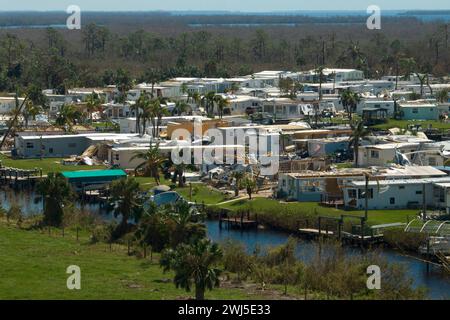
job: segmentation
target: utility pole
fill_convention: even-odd
[[[365,174],[365,219],[367,222],[368,216],[368,205],[369,187],[369,175],[367,174]]]
[[[424,221],[426,220],[427,216],[426,212],[427,208],[426,201],[426,187],[425,182],[422,187],[423,204],[423,208],[422,217]]]

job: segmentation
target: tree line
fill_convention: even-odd
[[[449,36],[448,23],[424,23],[413,20],[385,20],[382,30],[370,31],[360,24],[327,25],[326,29],[320,25],[310,24],[294,27],[212,27],[190,28],[171,17],[166,17],[167,22],[158,27],[151,21],[142,25],[127,25],[124,31],[119,31],[111,25],[101,25],[94,22],[83,25],[80,31],[71,31],[59,29],[4,31],[0,34],[0,91],[14,91],[13,79],[24,85],[33,83],[43,88],[52,88],[61,93],[74,86],[101,86],[115,84],[121,76],[125,75],[137,81],[149,81],[149,70],[159,70],[166,78],[175,76],[210,77],[229,77],[248,74],[265,69],[303,70],[323,66],[362,69],[367,77],[378,78],[387,74],[405,73],[412,68],[421,73],[429,72],[439,76],[448,75],[450,63]]]

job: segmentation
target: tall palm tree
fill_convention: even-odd
[[[136,114],[136,132],[140,134],[145,134],[146,122],[151,116],[151,102],[146,92],[144,91],[139,97],[133,107],[134,110]],[[142,127],[143,132],[141,132],[141,120],[143,125]]]
[[[349,142],[349,147],[353,147],[354,153],[355,168],[356,167],[358,167],[359,153],[359,148],[361,139],[369,135],[369,131],[365,128],[363,121],[359,121],[355,124],[351,124],[352,132]]]
[[[216,95],[215,100],[216,103],[218,108],[219,118],[222,119],[223,117],[223,111],[230,103],[228,99],[224,98],[220,95]]]
[[[242,179],[246,176],[245,175],[244,172],[240,171],[233,171],[231,175],[232,179],[233,177],[235,181],[234,189],[235,195],[235,197],[238,197]]]
[[[135,152],[131,160],[139,159],[144,161],[136,167],[134,171],[138,171],[140,169],[144,169],[144,175],[149,175],[154,178],[158,186],[160,182],[159,173],[159,169],[166,159],[161,155],[159,148],[159,142],[154,145],[151,142],[149,149],[146,151],[139,151]]]
[[[194,92],[192,95],[192,100],[197,106],[198,107],[200,103],[201,99],[201,95],[197,92]]]
[[[162,255],[160,260],[160,264],[163,268],[164,272],[171,270],[175,272],[174,282],[177,288],[182,287],[189,293],[193,285],[195,288],[195,294],[196,300],[204,300],[206,289],[211,290],[215,287],[219,286],[220,282],[219,278],[221,270],[216,267],[221,259],[222,253],[217,244],[213,244],[210,240],[202,239],[190,245],[182,244],[178,246],[176,250],[170,249],[165,250]]]
[[[351,89],[347,89],[343,91],[342,91],[340,95],[340,97],[342,104],[348,115],[348,117],[351,122],[352,119],[352,115],[356,110],[358,104],[361,100],[361,98],[359,94],[350,90]]]
[[[214,113],[214,105],[216,94],[216,92],[214,91],[209,91],[204,97],[206,103],[205,108],[206,106],[206,112],[208,117],[213,117]]]
[[[141,211],[142,205],[141,200],[139,196],[140,192],[140,186],[136,179],[132,178],[122,178],[124,179],[117,180],[112,183],[110,187],[111,201],[115,206],[114,213],[114,217],[122,216],[121,222],[118,228],[119,234],[124,234],[122,233],[126,231],[126,227],[130,218],[133,218],[137,223],[139,220],[141,215]]]
[[[86,98],[86,108],[89,115],[89,118],[92,123],[93,120],[93,113],[99,110],[101,103],[101,101],[97,93],[93,92]]]
[[[257,186],[256,181],[253,175],[249,174],[246,174],[243,180],[243,184],[245,188],[250,200],[252,199],[252,195],[256,190]]]
[[[47,177],[39,182],[37,186],[37,191],[43,196],[44,224],[58,227],[62,224],[64,212],[63,209],[65,205],[69,204],[74,197],[74,193],[70,185],[64,176],[60,173],[49,173]]]
[[[1,150],[6,140],[15,129],[19,123],[18,119],[22,113],[23,109],[26,105],[28,100],[32,101],[33,105],[39,105],[44,106],[48,104],[48,100],[44,95],[39,87],[33,85],[26,89],[22,102],[20,102],[20,95],[19,91],[20,91],[18,87],[16,88],[16,92],[14,96],[15,100],[15,111],[11,118],[7,123],[7,129],[3,136],[3,137],[0,143],[0,150]]]

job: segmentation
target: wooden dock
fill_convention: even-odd
[[[257,228],[258,224],[256,215],[255,219],[251,219],[248,211],[245,215],[242,211],[241,216],[235,216],[233,217],[223,216],[222,213],[219,217],[219,226],[222,230],[223,224],[229,229],[246,229]]]
[[[38,169],[30,170],[6,167],[0,167],[0,183],[5,185],[9,185],[12,187],[21,187],[25,186],[34,185],[38,181],[47,176],[42,174],[42,170]]]

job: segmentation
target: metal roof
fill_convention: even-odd
[[[70,179],[77,178],[97,178],[102,177],[121,176],[126,177],[127,175],[125,171],[120,169],[114,169],[110,170],[92,170],[74,171],[70,171],[62,172],[62,175],[66,178]]]

